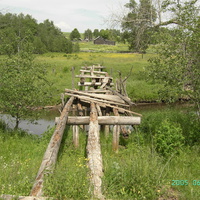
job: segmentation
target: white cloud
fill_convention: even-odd
[[[109,8],[114,8],[120,3],[123,5],[130,0],[103,0],[99,1],[91,0],[50,0],[52,1],[46,0],[0,0],[0,6],[2,9],[7,8],[8,12],[15,13],[19,13],[30,14],[34,18],[40,22],[47,19],[54,21],[54,24],[61,28],[62,31],[64,31],[76,28],[81,32],[82,32],[88,28],[92,29],[99,28],[107,28],[103,20],[109,14],[110,10]]]
[[[62,31],[66,32],[70,32],[72,29],[72,27],[68,24],[65,22],[61,21],[57,23],[54,24],[62,30]]]

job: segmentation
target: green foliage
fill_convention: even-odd
[[[140,0],[140,4],[137,4],[135,0],[129,0],[131,1],[124,6],[129,9],[129,11],[127,15],[123,18],[122,24],[123,30],[126,32],[123,34],[123,38],[128,40],[129,46],[130,49],[135,51],[136,52],[145,53],[148,46],[151,42],[151,38],[152,32],[153,31],[152,26],[153,22],[155,22],[156,18],[157,18],[155,9],[150,0]]]
[[[37,65],[39,64],[34,63],[32,55],[28,52],[21,51],[20,53],[16,55],[1,61],[0,74],[0,110],[11,115],[11,116],[16,118],[16,127],[17,129],[20,119],[37,115],[33,110],[36,106],[40,106],[45,105],[48,103],[50,95],[49,90],[49,84],[46,78],[46,71],[45,66]]]
[[[149,72],[149,77],[155,81],[162,83],[164,86],[160,93],[162,96],[163,100],[174,101],[172,100],[183,99],[190,100],[195,103],[198,110],[200,109],[200,104],[199,106],[200,98],[200,70],[199,65],[200,61],[199,56],[199,42],[200,38],[199,29],[199,11],[198,6],[195,6],[196,1],[190,1],[183,4],[184,5],[173,4],[174,12],[176,20],[178,25],[174,27],[173,31],[164,31],[159,33],[161,43],[157,46],[157,50],[158,56],[150,59],[150,65],[148,68]],[[176,12],[177,9],[180,12]]]
[[[73,41],[78,41],[81,37],[81,36],[77,28],[75,28],[70,34],[70,40]]]
[[[182,130],[179,124],[172,123],[166,120],[161,123],[160,127],[156,129],[156,133],[154,137],[155,143],[155,147],[157,152],[163,156],[167,158],[174,155],[175,154],[180,153],[181,150],[184,143],[184,138],[182,134]]]
[[[34,49],[34,53],[40,54],[44,53],[48,51],[55,52],[62,52],[71,53],[73,49],[72,48],[72,42],[65,38],[65,37],[61,31],[56,27],[54,25],[52,21],[46,20],[42,23],[38,24],[36,20],[29,15],[20,14],[19,15],[8,13],[4,15],[0,13],[0,55],[4,54],[9,55],[16,54],[20,50],[23,43],[29,43]]]
[[[77,53],[78,52],[80,51],[80,47],[78,42],[77,42],[73,44],[73,52]]]
[[[35,135],[30,135],[20,130],[14,131],[8,130],[4,130],[0,129],[0,147],[1,145],[0,152],[0,194],[7,194],[27,196],[30,192],[31,189],[38,170],[39,166],[48,142],[40,141],[39,137]]]
[[[86,199],[90,199],[91,195],[89,192],[89,178],[87,174],[88,172],[87,159],[85,156],[86,139],[86,135],[81,131],[79,136],[80,136],[79,140],[80,146],[78,149],[75,149],[72,143],[72,131],[68,127],[65,132],[63,142],[62,140],[61,148],[58,160],[54,174],[45,176],[45,182],[44,189],[46,196],[50,196],[60,200],[65,199],[81,199],[79,200]]]
[[[199,187],[192,185],[192,180],[197,180],[200,175],[199,168],[200,157],[199,154],[200,151],[199,144],[192,146],[182,145],[183,151],[176,155],[172,153],[169,158],[165,158],[156,152],[156,143],[148,139],[147,134],[151,135],[153,131],[155,136],[158,132],[162,135],[164,131],[170,134],[174,141],[177,141],[172,134],[179,135],[179,129],[184,135],[184,131],[188,125],[188,131],[193,125],[197,127],[199,124],[184,122],[190,122],[191,116],[187,112],[184,116],[185,110],[178,111],[173,108],[168,110],[163,109],[159,111],[147,111],[143,113],[144,115],[141,126],[134,130],[126,141],[126,146],[121,146],[117,154],[112,151],[112,133],[107,138],[101,132],[101,145],[103,161],[104,173],[102,184],[103,193],[107,199],[120,199],[124,200],[131,199],[170,199],[170,198],[183,200],[192,199],[198,199],[200,194]],[[53,132],[53,130],[49,130],[40,137],[29,135],[20,131],[6,131],[0,128],[0,194],[4,194],[25,195],[29,194],[41,162],[41,160]],[[89,182],[86,153],[85,151],[87,138],[85,132],[80,132],[79,149],[74,149],[72,142],[72,131],[67,127],[65,131],[61,145],[55,170],[53,175],[46,175],[44,185],[44,195],[60,200],[65,199],[92,199],[91,195],[89,191]],[[172,180],[188,180],[188,186],[172,186]],[[163,141],[169,138],[167,134]]]
[[[84,39],[87,39],[89,41],[93,39],[93,34],[91,30],[89,29],[87,29],[84,33]]]

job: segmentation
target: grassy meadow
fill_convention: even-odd
[[[143,114],[141,125],[134,127],[128,139],[120,136],[120,148],[118,153],[112,152],[112,133],[107,137],[101,132],[101,144],[103,159],[104,175],[102,181],[102,190],[107,199],[124,200],[165,200],[198,200],[200,196],[200,170],[199,172],[200,154],[200,126],[199,119],[192,107],[182,107],[177,108],[170,105],[161,109],[153,110],[144,110],[140,112]],[[146,102],[159,101],[158,91],[161,85],[151,83],[146,81],[145,74],[145,69],[148,65],[148,59],[155,55],[149,50],[147,54],[142,55],[133,53],[117,53],[117,47],[105,46],[99,45],[95,46],[90,43],[80,43],[81,48],[84,52],[74,54],[54,53],[47,53],[43,55],[36,55],[36,62],[46,65],[48,73],[48,80],[53,83],[52,88],[52,104],[60,104],[60,93],[63,93],[65,88],[72,88],[72,77],[71,68],[75,66],[75,74],[79,74],[79,70],[81,66],[100,64],[107,67],[106,69],[115,79],[119,76],[118,71],[122,72],[122,77],[126,77],[133,66],[132,74],[127,81],[127,89],[129,96],[133,101],[140,102]],[[29,195],[32,186],[48,143],[54,130],[53,128],[48,130],[40,136],[31,135],[19,130],[14,130],[8,129],[4,123],[0,121],[0,194],[8,194],[24,196]],[[54,174],[45,176],[44,195],[60,200],[74,199],[75,200],[92,199],[89,189],[88,170],[87,166],[86,147],[87,136],[85,132],[80,131],[80,144],[79,148],[75,149],[72,142],[72,132],[71,127],[67,127],[62,142]],[[123,51],[128,50],[127,46],[123,44]],[[116,51],[115,53],[109,53],[104,51]]]
[[[198,200],[200,195],[200,179],[199,181],[200,174],[199,167],[200,157],[199,138],[194,133],[198,134],[199,126],[199,122],[195,117],[194,112],[184,109],[165,108],[159,111],[143,112],[143,117],[142,124],[134,129],[128,139],[120,138],[120,148],[118,153],[112,152],[112,133],[106,138],[101,132],[101,146],[103,158],[103,164],[104,172],[102,190],[107,199],[126,200],[133,199],[140,200],[144,199],[153,200],[173,199],[188,200]],[[29,194],[46,148],[54,129],[49,130],[40,137],[29,135],[21,131],[16,131],[6,130],[4,125],[1,123],[0,136],[0,194],[27,195]],[[74,148],[72,142],[72,131],[70,127],[67,127],[62,142],[54,174],[45,176],[44,196],[49,196],[59,200],[76,199],[92,199],[89,189],[89,182],[87,174],[88,170],[87,166],[86,147],[86,142],[87,138],[84,132],[80,131],[80,145],[78,149]],[[162,130],[161,136],[166,136],[160,140],[158,136],[159,130]],[[190,120],[192,116],[194,120]]]
[[[59,103],[56,100],[60,101],[58,97],[64,90],[66,88],[72,88],[72,75],[71,68],[75,66],[75,74],[79,74],[80,67],[90,65],[96,65],[100,64],[106,67],[106,71],[114,77],[114,84],[119,75],[119,70],[122,74],[122,78],[125,78],[129,73],[132,67],[132,74],[128,79],[126,84],[128,94],[132,101],[149,102],[154,101],[158,101],[159,99],[157,92],[161,86],[156,84],[147,83],[146,79],[144,75],[145,68],[148,64],[148,59],[155,55],[154,54],[148,53],[144,55],[133,53],[116,53],[94,52],[81,52],[74,54],[52,53],[48,53],[43,55],[39,55],[36,57],[36,61],[47,65],[49,79],[53,84],[52,88],[53,98],[54,103]],[[79,80],[77,77],[75,80],[75,87],[78,88],[76,85]],[[81,43],[81,49],[84,48],[85,43]],[[102,48],[102,45],[98,45],[94,48]],[[110,48],[108,44],[106,48]],[[90,43],[86,45],[91,45]],[[123,46],[127,48],[129,47]]]

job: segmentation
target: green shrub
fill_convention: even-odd
[[[182,134],[182,130],[179,124],[174,123],[170,122],[167,120],[166,120],[162,122],[160,127],[156,130],[156,133],[154,137],[155,144],[156,150],[158,153],[165,157],[170,157],[170,155],[176,154],[180,152],[182,145],[183,147],[184,142],[184,138]]]

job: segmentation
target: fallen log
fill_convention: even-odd
[[[90,170],[90,176],[91,190],[93,187],[93,192],[94,198],[100,199],[104,199],[101,188],[102,182],[101,178],[103,175],[103,168],[101,150],[100,141],[99,126],[97,116],[97,112],[94,103],[91,103],[90,108],[91,108],[90,115],[90,120],[88,136],[87,148],[88,166]]]
[[[31,191],[30,196],[38,196],[36,197],[42,196],[43,192],[42,190],[43,186],[44,178],[44,174],[52,171],[54,166],[56,162],[59,149],[62,138],[66,124],[67,123],[68,115],[69,111],[74,99],[72,96],[66,104],[63,110],[59,119],[59,121],[53,134],[50,141],[45,153],[40,167],[37,175],[36,178],[35,182]]]
[[[3,200],[54,200],[54,198],[50,197],[42,197],[28,196],[22,196],[12,195],[8,195],[2,194],[4,195],[0,195],[0,199]]]

